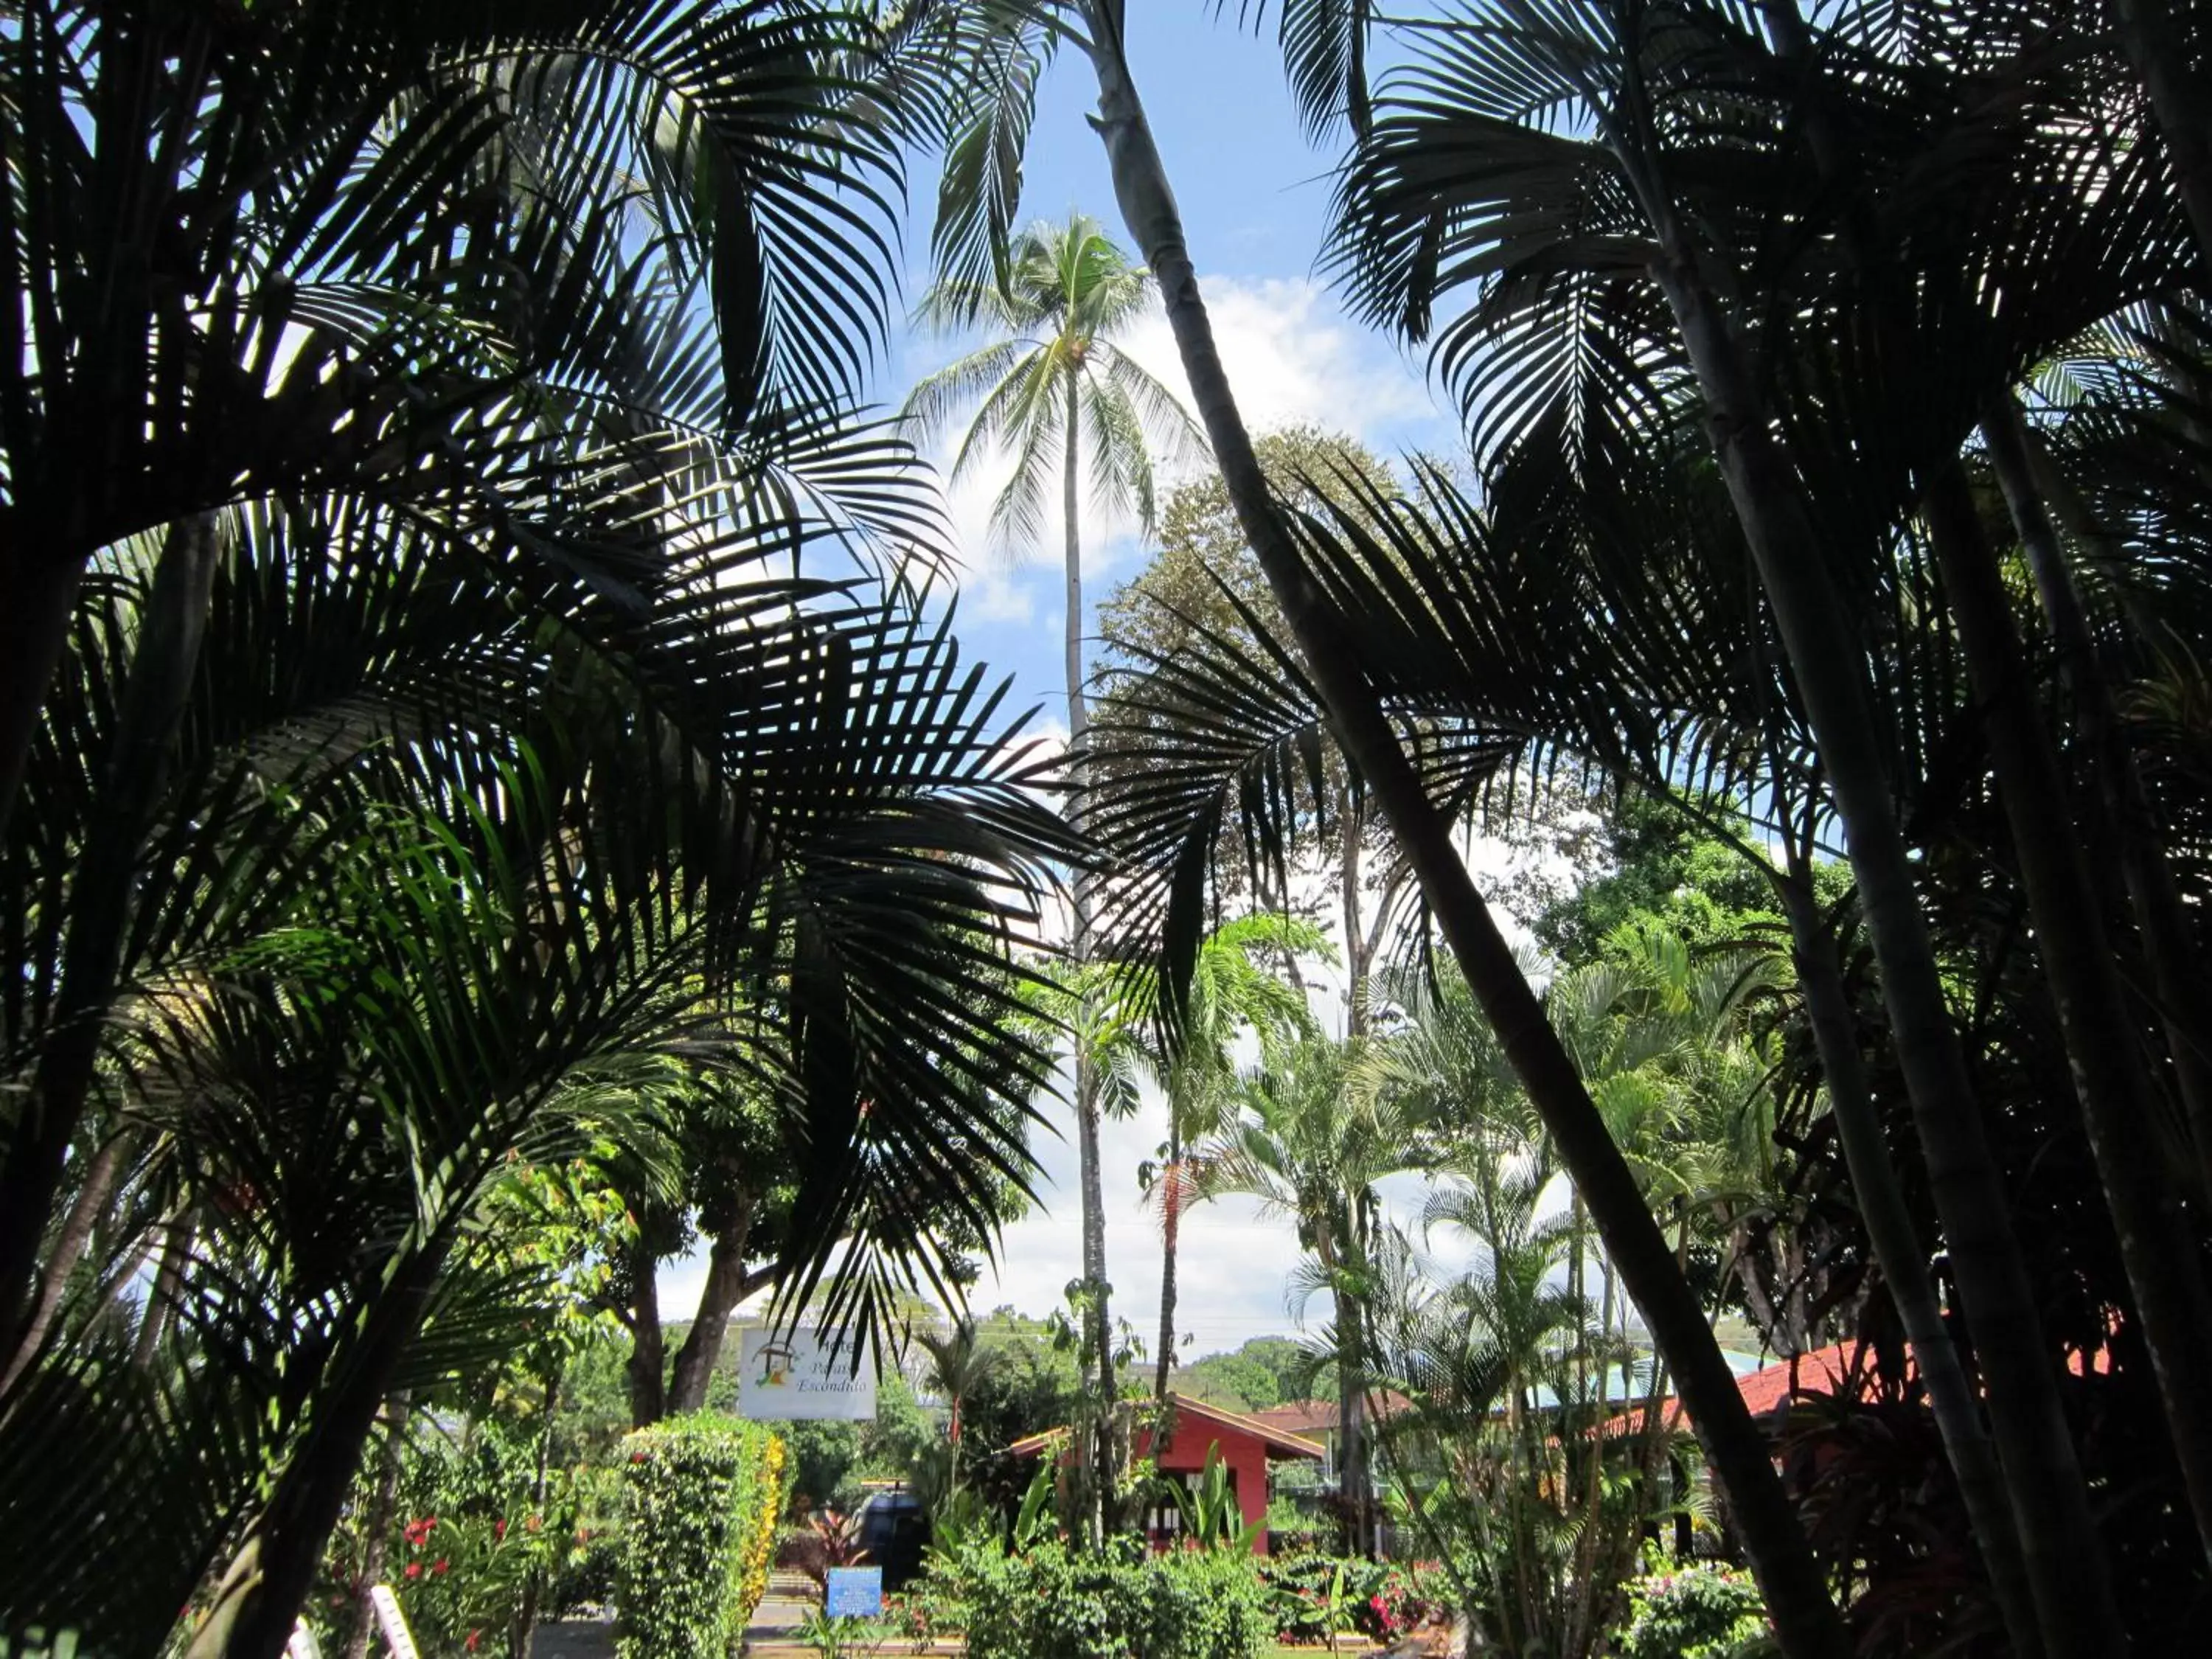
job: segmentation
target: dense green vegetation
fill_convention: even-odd
[[[1422,1601],[1517,1656],[1731,1642],[1763,1618],[1790,1659],[1939,1651],[2075,1659],[2186,1645],[2212,1603],[2212,1070],[2204,1045],[2212,392],[2212,32],[2173,4],[1463,3],[1256,5],[1335,185],[1321,264],[1358,317],[1426,353],[1466,443],[1395,463],[1312,430],[1254,441],[1219,359],[1168,172],[1146,127],[1124,0],[645,1],[24,0],[0,14],[0,295],[18,327],[0,366],[0,1638],[70,1626],[88,1655],[278,1659],[307,1607],[359,1655],[369,1583],[400,1580],[435,1644],[523,1654],[548,1610],[612,1593],[641,1651],[722,1647],[784,1504],[763,1436],[713,1424],[738,1304],[837,1328],[890,1371],[877,1424],[777,1443],[817,1502],[881,1472],[925,1492],[978,1651],[1247,1654],[1284,1624],[1237,1543],[1218,1474],[1179,1498],[1133,1455],[1177,1344],[1174,1249],[1157,1350],[1112,1317],[1102,1183],[1144,1181],[1171,1240],[1189,1205],[1242,1194],[1296,1237],[1306,1341],[1190,1366],[1215,1397],[1333,1390],[1344,1435],[1334,1540],[1351,1560],[1413,1540]],[[1060,532],[1072,755],[1048,763],[951,631],[940,495],[913,441],[972,403],[974,442],[1019,452],[997,525],[1030,553]],[[946,1321],[1036,1173],[1029,1140],[1072,1048],[1085,1267],[1052,1322]],[[1089,73],[1120,218],[1020,228],[1023,149],[1052,58]],[[892,419],[877,412],[909,198],[932,206],[930,319],[995,332]],[[1160,533],[1156,568],[1112,601],[1096,682],[1080,637],[1079,479]],[[665,1423],[738,1533],[655,1541],[622,1433]],[[1714,1334],[1724,1316],[1784,1355],[1857,1337],[1860,1369],[1754,1422]],[[1215,472],[1158,502],[1152,457],[1190,422],[1112,343],[1158,301]],[[1098,1118],[1163,1097],[1167,1139],[1143,1171],[1101,1167]],[[1152,1560],[1127,1534],[1165,1502],[1211,1547]],[[1024,1431],[1073,1427],[1065,1480],[1000,1455]],[[704,1251],[699,1316],[663,1323],[665,1265]],[[1463,849],[1480,832],[1528,855],[1486,893]],[[1650,1554],[1740,1558],[1751,1582]]]

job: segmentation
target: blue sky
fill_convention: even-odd
[[[1346,431],[1387,453],[1449,437],[1414,360],[1343,316],[1316,266],[1330,198],[1330,155],[1308,146],[1287,93],[1274,40],[1235,27],[1235,5],[1217,22],[1205,0],[1142,0],[1132,9],[1131,52],[1147,110],[1182,210],[1188,240],[1247,420],[1256,431],[1308,420]],[[983,546],[983,516],[1000,479],[960,491],[951,503],[966,563],[958,630],[965,650],[1014,676],[1024,702],[1060,703],[1059,545],[1018,568]],[[1122,239],[1103,149],[1085,119],[1095,103],[1088,63],[1072,52],[1058,59],[1042,88],[1024,191],[1024,220],[1087,212]],[[1094,602],[1141,567],[1146,552],[1127,525],[1085,522],[1086,599]],[[880,395],[895,404],[915,380],[973,343],[904,336],[895,341]],[[1182,380],[1162,317],[1131,337],[1132,353],[1180,394]],[[908,299],[925,287],[928,224],[920,214],[908,233]],[[930,194],[917,179],[916,201],[926,211]]]
[[[1316,266],[1330,196],[1329,156],[1308,146],[1285,87],[1274,40],[1237,31],[1234,3],[1218,23],[1203,0],[1139,0],[1132,8],[1132,61],[1171,179],[1230,377],[1255,432],[1306,422],[1349,434],[1383,453],[1444,445],[1451,435],[1414,358],[1346,318]],[[1025,565],[1012,565],[985,548],[984,521],[1001,476],[955,493],[949,503],[963,563],[957,629],[965,654],[1013,678],[1018,706],[1041,705],[1040,730],[1065,733],[1059,541]],[[1297,1250],[1289,1224],[1233,1200],[1206,1206],[1185,1219],[1179,1326],[1193,1338],[1184,1358],[1234,1346],[1251,1335],[1296,1329],[1285,1294]],[[1102,146],[1084,118],[1095,105],[1088,64],[1072,53],[1056,64],[1043,83],[1024,185],[1024,219],[1088,212],[1121,238]],[[1049,1311],[1080,1267],[1073,1136],[1038,1138],[1045,1206],[1010,1230],[1000,1263],[973,1297],[980,1310],[1007,1303],[1033,1315]],[[1133,1121],[1105,1125],[1103,1144],[1114,1311],[1151,1337],[1157,1328],[1160,1255],[1155,1224],[1138,1206],[1136,1169],[1164,1139],[1164,1113],[1156,1100]],[[1092,603],[1141,569],[1146,551],[1131,526],[1088,520],[1085,525],[1086,597]],[[895,407],[915,380],[973,343],[896,337],[877,395]],[[1180,396],[1184,385],[1162,316],[1129,335],[1126,348]],[[908,302],[926,287],[928,223],[918,215],[908,234]],[[696,1300],[702,1263],[673,1268],[665,1300],[672,1312]],[[933,194],[919,178],[915,195],[925,210]]]
[[[1182,212],[1188,240],[1241,406],[1255,431],[1306,421],[1345,431],[1383,452],[1441,442],[1447,434],[1415,361],[1343,315],[1317,268],[1330,198],[1329,155],[1308,146],[1287,92],[1275,44],[1216,20],[1199,0],[1143,0],[1132,9],[1131,51],[1140,90]],[[951,504],[966,566],[958,626],[964,649],[1014,676],[1023,704],[1042,703],[1046,724],[1065,731],[1060,647],[1064,613],[1056,545],[1020,568],[985,549],[981,532],[997,478],[957,492]],[[1249,1203],[1224,1200],[1185,1219],[1178,1326],[1192,1338],[1184,1357],[1233,1346],[1250,1335],[1295,1328],[1285,1296],[1297,1246],[1285,1221],[1260,1216]],[[1103,148],[1085,118],[1095,106],[1088,63],[1071,53],[1056,63],[1042,87],[1023,195],[1024,219],[1087,212],[1121,237]],[[1102,1147],[1115,1310],[1151,1337],[1158,1325],[1159,1250],[1153,1220],[1138,1207],[1135,1170],[1164,1138],[1164,1110],[1156,1101],[1133,1121],[1104,1125]],[[1038,1146],[1047,1176],[1046,1209],[1011,1229],[1000,1264],[975,1300],[1044,1312],[1079,1270],[1073,1144],[1048,1139]],[[1086,598],[1091,604],[1141,569],[1148,551],[1131,526],[1091,521],[1085,526]],[[1161,317],[1130,334],[1127,349],[1181,396],[1185,386]],[[959,350],[960,343],[907,338],[893,356],[895,394]],[[926,224],[909,245],[927,248]]]

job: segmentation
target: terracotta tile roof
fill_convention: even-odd
[[[1339,1425],[1339,1407],[1337,1401],[1316,1399],[1286,1402],[1250,1413],[1255,1419],[1293,1434],[1334,1431]],[[1371,1397],[1374,1407],[1379,1415],[1388,1416],[1406,1409],[1412,1402],[1401,1394],[1385,1389]]]
[[[1322,1460],[1327,1455],[1323,1446],[1256,1417],[1234,1412],[1174,1392],[1169,1396],[1179,1416],[1210,1422],[1261,1442],[1272,1455]],[[1060,1443],[1069,1431],[1062,1425],[1011,1443],[1006,1450],[1016,1457],[1035,1455]]]
[[[1778,1414],[1799,1394],[1844,1392],[1869,1374],[1874,1362],[1872,1352],[1855,1341],[1835,1344],[1772,1363],[1738,1377],[1738,1389],[1753,1418]],[[1641,1429],[1644,1411],[1639,1407],[1613,1418],[1601,1431],[1607,1435],[1632,1434]],[[1688,1420],[1679,1400],[1668,1400],[1665,1422],[1669,1429],[1686,1425]],[[2100,1350],[2087,1368],[2101,1374],[2111,1370],[2110,1350]],[[2068,1356],[2068,1369],[2075,1376],[2085,1374],[2084,1355],[2077,1350]],[[1908,1375],[1917,1372],[1910,1343],[1903,1346]]]

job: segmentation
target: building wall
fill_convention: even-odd
[[[1196,1474],[1203,1471],[1210,1449],[1218,1444],[1221,1459],[1229,1470],[1246,1529],[1261,1539],[1258,1553],[1266,1553],[1264,1527],[1269,1497],[1267,1463],[1265,1446],[1255,1437],[1195,1419],[1179,1418],[1173,1433],[1158,1463],[1164,1474]],[[1135,1450],[1139,1458],[1151,1454],[1151,1434],[1147,1431],[1139,1436]]]

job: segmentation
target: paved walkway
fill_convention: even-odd
[[[804,1575],[778,1572],[772,1577],[769,1588],[745,1633],[745,1652],[769,1659],[810,1654],[812,1650],[796,1639],[796,1630],[819,1604],[819,1592]],[[613,1659],[612,1626],[605,1621],[587,1620],[551,1621],[540,1626],[532,1643],[532,1659]]]
[[[615,1659],[611,1623],[599,1620],[570,1620],[542,1623],[534,1634],[532,1647],[532,1659]]]
[[[765,1659],[781,1659],[813,1651],[795,1638],[799,1627],[821,1606],[820,1592],[811,1579],[801,1574],[779,1571],[772,1575],[768,1589],[745,1632],[744,1652]]]

